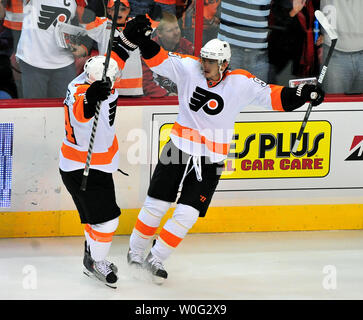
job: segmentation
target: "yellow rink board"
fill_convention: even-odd
[[[235,207],[210,207],[205,218],[200,218],[190,232],[197,233],[242,232],[277,231],[336,230],[363,229],[363,204],[343,204],[341,205],[317,205],[295,206],[257,206]],[[0,238],[22,237],[83,236],[83,227],[80,223],[77,211],[46,211],[38,212],[0,212]],[[120,217],[120,221],[116,235],[127,235],[131,233],[138,214],[139,209],[123,209]],[[170,217],[174,209],[170,209],[162,221],[161,226]]]

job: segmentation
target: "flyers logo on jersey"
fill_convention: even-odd
[[[58,20],[59,21],[67,23],[71,15],[71,12],[67,9],[63,8],[44,5],[41,5],[40,16],[39,15],[38,27],[41,29],[46,30],[52,25],[56,26]]]
[[[223,110],[224,104],[222,97],[216,94],[201,88],[197,86],[190,100],[189,106],[191,110],[196,112],[201,109],[203,109],[203,111],[209,115],[215,115],[219,113]]]

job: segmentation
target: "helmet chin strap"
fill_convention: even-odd
[[[222,72],[222,68],[223,62],[222,62],[220,63],[219,64],[219,78],[218,80],[214,80],[208,79],[207,80],[208,87],[213,87],[217,85],[217,84],[223,80],[225,73],[226,69],[227,71],[227,66]]]

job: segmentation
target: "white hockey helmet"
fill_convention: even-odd
[[[91,84],[98,80],[102,80],[104,65],[106,57],[102,55],[97,55],[99,56],[94,56],[88,59],[84,65],[84,69],[87,83]],[[121,76],[121,72],[116,61],[112,57],[110,59],[106,75],[106,77],[109,77],[113,86],[117,78]]]
[[[205,58],[210,59],[217,60],[220,65],[225,61],[230,62],[231,56],[231,51],[229,43],[216,38],[209,41],[201,48],[200,55],[201,58]]]

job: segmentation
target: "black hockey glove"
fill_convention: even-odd
[[[128,22],[120,37],[122,42],[123,46],[129,50],[134,50],[141,44],[146,41],[150,39],[152,31],[150,20],[144,15],[138,15],[133,19]]]
[[[322,88],[318,85],[305,85],[303,88],[304,91],[305,89],[305,95],[306,93],[307,97],[306,101],[311,101],[312,106],[317,106],[321,104],[324,101],[325,93]]]
[[[138,46],[132,47],[130,47],[131,43],[128,44],[130,45],[125,44],[125,40],[126,39],[122,40],[121,35],[116,37],[113,40],[112,51],[116,53],[123,61],[125,61],[129,58],[129,54],[125,49],[132,51],[136,49],[137,47]]]
[[[96,110],[96,106],[99,101],[102,102],[100,101],[106,100],[111,93],[111,82],[109,78],[107,78],[106,81],[100,80],[93,82],[87,90],[85,94],[84,107],[84,114],[85,118],[92,118],[94,115]]]
[[[311,101],[312,106],[317,106],[323,102],[325,95],[325,93],[320,86],[306,84],[302,84],[295,88],[284,87],[281,93],[281,99],[283,107],[285,111],[292,111],[302,106],[307,102]]]

